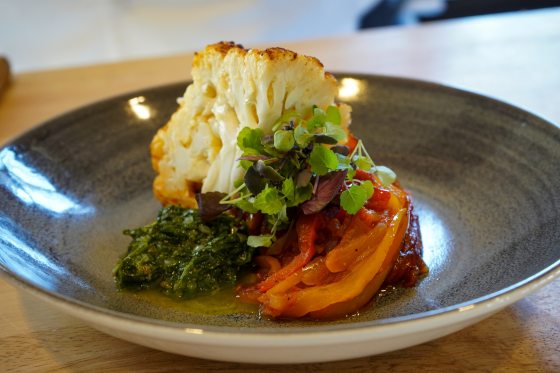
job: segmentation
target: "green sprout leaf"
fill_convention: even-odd
[[[305,186],[301,187],[297,187],[295,191],[294,201],[293,202],[290,206],[296,206],[308,200],[312,197],[313,191],[313,187],[310,183]]]
[[[368,200],[373,196],[374,190],[374,186],[372,182],[368,180],[365,180],[361,185],[362,188],[366,190],[367,196],[367,200]]]
[[[388,186],[395,182],[397,178],[397,176],[395,172],[389,168],[385,166],[376,166],[375,171],[376,174],[379,178],[383,186],[387,187]]]
[[[277,189],[272,187],[267,186],[267,187],[255,197],[254,207],[266,214],[273,215],[278,214],[282,208],[284,204],[279,194]]]
[[[346,180],[352,181],[356,173],[355,169],[351,163],[350,158],[344,155],[339,153],[335,153],[338,159],[339,163],[337,167],[337,170],[345,170],[347,171]]]
[[[279,130],[274,133],[274,147],[278,150],[284,152],[288,152],[293,148],[295,141],[294,136],[294,132],[289,130]]]
[[[344,210],[350,214],[354,215],[363,207],[368,198],[368,189],[362,185],[352,185],[350,188],[341,193],[340,200],[341,205]]]
[[[293,178],[287,178],[283,181],[282,186],[282,193],[285,197],[288,202],[292,202],[295,198],[295,184]]]
[[[323,146],[317,144],[314,147],[310,155],[309,161],[313,172],[320,176],[326,174],[330,171],[337,169],[339,163],[337,157],[335,153],[329,149]]]
[[[331,123],[335,125],[340,125],[341,123],[341,116],[338,107],[334,106],[329,106],[326,111],[326,122]]]
[[[338,125],[328,122],[325,125],[325,135],[334,138],[338,142],[340,142],[346,140],[347,136],[347,135],[343,128]]]
[[[309,143],[313,137],[313,135],[308,132],[306,128],[302,125],[296,127],[294,131],[294,135],[295,141],[300,148],[306,148]]]
[[[287,214],[287,206],[284,204],[278,213],[278,215],[277,217],[278,223],[285,223],[289,222],[289,220]]]
[[[264,148],[261,140],[264,134],[262,130],[258,128],[253,129],[248,127],[244,127],[239,133],[237,137],[237,144],[240,149],[244,152],[251,154],[263,154]]]
[[[239,201],[235,202],[235,205],[240,209],[248,213],[254,213],[258,212],[258,207],[257,209],[254,205],[254,199],[253,197],[246,199],[240,199]]]
[[[326,120],[326,116],[325,112],[321,109],[317,107],[313,107],[313,116],[307,123],[307,129],[311,132],[315,131],[316,128],[324,126]]]
[[[353,161],[356,166],[360,169],[366,171],[368,171],[373,167],[373,163],[369,157],[361,156],[355,156]]]
[[[251,161],[245,160],[241,160],[240,159],[239,164],[244,170],[247,170],[252,166],[253,162]]]
[[[247,245],[251,247],[257,248],[258,247],[268,247],[272,245],[273,237],[272,235],[264,235],[256,236],[252,235],[254,236],[248,236],[247,241]]]

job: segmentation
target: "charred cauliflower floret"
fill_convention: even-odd
[[[152,165],[157,174],[154,183],[154,194],[164,204],[177,204],[187,207],[196,207],[195,194],[199,189],[203,192],[211,191],[230,192],[233,188],[234,182],[242,177],[244,171],[237,162],[241,152],[236,143],[237,134],[245,126],[262,128],[265,133],[270,133],[274,123],[285,111],[294,110],[305,117],[313,105],[323,108],[333,104],[337,90],[336,78],[324,71],[323,66],[317,59],[305,56],[280,48],[262,50],[252,49],[248,50],[239,45],[223,42],[209,46],[195,55],[192,68],[193,83],[188,86],[177,110],[166,125],[158,131],[151,144]],[[348,126],[350,119],[349,106],[341,105],[342,126]]]

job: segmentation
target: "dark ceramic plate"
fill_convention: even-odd
[[[184,307],[165,307],[158,300],[116,292],[111,273],[113,266],[126,249],[128,239],[121,233],[124,228],[139,226],[153,219],[159,207],[151,194],[152,171],[147,147],[156,130],[167,121],[185,87],[185,83],[143,90],[84,107],[54,119],[15,140],[0,151],[0,267],[7,278],[104,331],[135,342],[177,353],[216,359],[255,362],[322,361],[361,356],[409,346],[458,330],[517,300],[560,274],[560,132],[555,126],[531,114],[495,100],[430,83],[386,77],[340,74],[340,98],[353,106],[353,132],[363,139],[374,160],[395,169],[403,185],[411,191],[420,217],[426,260],[431,272],[416,289],[400,290],[379,298],[356,317],[335,322],[276,322],[258,318],[255,314],[229,312],[227,307],[209,314]]]

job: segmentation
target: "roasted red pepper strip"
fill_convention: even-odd
[[[364,181],[368,180],[372,182],[375,188],[374,193],[371,198],[367,201],[365,206],[369,209],[372,209],[377,211],[381,211],[387,208],[387,205],[391,196],[391,191],[386,188],[382,187],[379,181],[376,176],[371,173],[358,169],[356,171],[355,178]]]
[[[364,181],[368,180],[372,182],[374,186],[379,186],[379,182],[378,180],[373,174],[363,170],[359,169],[357,169],[354,178],[360,180]]]
[[[275,285],[297,271],[302,269],[313,257],[316,251],[315,246],[315,242],[317,234],[317,230],[320,218],[318,214],[314,214],[310,215],[301,215],[297,221],[296,225],[296,229],[298,237],[298,246],[300,250],[300,253],[290,261],[290,263],[273,273],[256,286],[260,292],[266,292]]]
[[[379,187],[376,187],[373,194],[371,198],[366,202],[365,207],[378,211],[382,211],[387,208],[391,195],[390,191]]]

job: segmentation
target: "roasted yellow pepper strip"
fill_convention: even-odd
[[[332,250],[327,254],[325,264],[330,271],[335,273],[347,270],[355,261],[368,247],[368,241],[373,245],[377,245],[385,235],[387,227],[386,223],[381,221],[372,229],[365,228],[358,222],[354,222],[345,233],[340,243]]]
[[[410,219],[410,210],[408,210],[405,219],[407,220],[401,223],[396,236],[392,244],[388,254],[381,268],[362,292],[356,297],[350,300],[333,304],[321,310],[309,313],[309,316],[319,319],[333,319],[343,317],[355,312],[370,301],[373,297],[380,289],[392,268],[401,246],[401,243],[406,233]]]
[[[354,266],[346,276],[337,282],[325,285],[306,288],[289,294],[290,302],[280,302],[288,307],[284,310],[278,310],[281,316],[294,317],[300,317],[305,315],[310,312],[321,310],[333,304],[350,300],[361,294],[381,268],[390,250],[399,230],[399,226],[406,221],[407,208],[402,208],[393,217],[382,242],[376,247],[367,241],[368,248],[367,251],[372,253]]]

